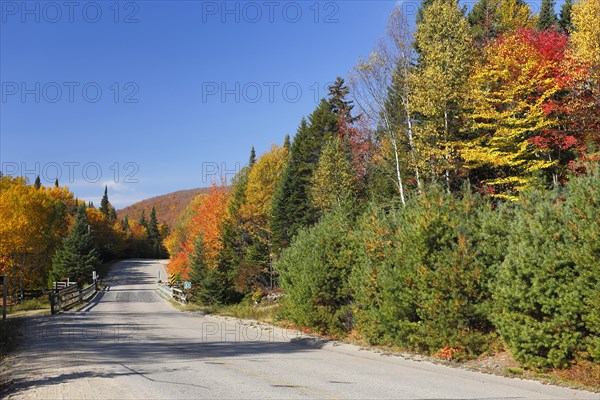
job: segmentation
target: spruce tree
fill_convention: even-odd
[[[542,0],[541,7],[537,22],[537,28],[541,31],[550,29],[558,27],[558,19],[554,10],[555,2],[554,0]]]
[[[204,257],[204,250],[203,239],[200,234],[194,246],[194,251],[189,260],[189,264],[191,269],[190,276],[190,281],[192,284],[192,294],[197,301],[203,304],[215,304],[228,303],[234,298],[233,294],[232,285],[228,275],[219,268],[213,269],[206,265]]]
[[[250,237],[244,228],[244,224],[240,214],[240,209],[246,201],[246,189],[248,181],[248,177],[249,167],[243,167],[232,180],[231,185],[232,189],[227,211],[227,215],[223,222],[222,239],[222,247],[219,253],[219,261],[220,269],[226,273],[232,281],[237,277],[249,243]]]
[[[114,222],[117,220],[117,215],[116,211],[114,207],[110,207],[109,216],[109,221]]]
[[[140,217],[138,221],[139,225],[140,225],[146,228],[147,230],[148,226],[148,223],[145,214],[145,210],[142,210]]]
[[[291,148],[291,143],[289,134],[286,134],[284,140],[283,148],[284,147],[289,152]]]
[[[467,17],[474,40],[480,48],[484,47],[488,42],[496,38],[500,33],[499,18],[498,14],[500,3],[498,0],[479,0],[472,8]]]
[[[123,230],[125,231],[129,231],[130,229],[128,216],[126,215],[121,221],[121,225]]]
[[[255,164],[256,160],[256,155],[254,146],[252,146],[250,156],[248,165],[251,167]]]
[[[57,177],[55,180],[55,187],[58,188],[59,186],[59,181]]]
[[[56,252],[52,259],[52,275],[56,280],[66,277],[74,278],[77,282],[89,281],[94,270],[101,264],[100,256],[94,241],[87,215],[85,205],[80,205],[74,223],[69,233],[63,240],[61,249]]]
[[[564,33],[569,34],[573,31],[573,25],[571,17],[572,13],[573,1],[571,0],[565,0],[561,8],[559,24],[560,27]]]
[[[317,108],[309,117],[308,122],[304,119],[302,120],[292,144],[288,163],[283,173],[273,197],[270,223],[273,236],[273,246],[276,253],[288,245],[291,239],[301,227],[311,226],[319,219],[319,213],[313,206],[310,191],[312,184],[313,173],[318,163],[324,144],[336,135],[337,131],[338,117],[332,112],[330,103],[323,99]]]
[[[40,189],[41,185],[41,181],[39,175],[38,175],[35,180],[35,181],[34,185],[36,189]]]
[[[352,117],[351,112],[354,107],[352,100],[345,100],[349,93],[349,90],[345,83],[344,79],[340,77],[337,77],[335,82],[329,87],[329,102],[331,106],[331,111],[338,116],[343,115],[344,119],[351,123],[355,121],[356,119]]]
[[[104,194],[101,200],[99,211],[107,217],[109,217],[110,208],[111,208],[107,192],[107,186],[105,186],[105,189]]]
[[[153,206],[151,210],[150,217],[149,221],[147,225],[147,238],[152,241],[157,241],[159,238],[158,221],[156,215],[155,207]]]

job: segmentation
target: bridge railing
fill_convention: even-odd
[[[175,287],[170,286],[163,282],[158,282],[158,293],[164,297],[175,301],[183,305],[187,304],[187,294],[185,291]]]

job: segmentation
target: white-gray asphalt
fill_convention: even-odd
[[[157,271],[165,278],[164,266],[157,260],[130,260],[116,264],[107,280],[108,290],[98,294],[94,300],[81,309],[56,316],[44,316],[29,320],[24,329],[24,341],[19,351],[9,359],[12,388],[7,397],[22,399],[148,399],[229,398],[236,399],[290,398],[477,399],[600,399],[599,394],[485,374],[392,356],[386,356],[345,344],[306,345],[308,339],[295,332],[244,321],[180,312],[156,293]]]

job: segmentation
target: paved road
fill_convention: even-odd
[[[21,351],[9,360],[12,365],[13,390],[8,397],[25,399],[60,398],[109,398],[113,399],[192,398],[383,398],[424,399],[460,398],[473,399],[551,399],[555,398],[600,399],[597,394],[543,385],[539,383],[510,379],[362,351],[350,345],[326,345],[320,348],[305,345],[307,340],[292,332],[235,320],[178,312],[155,292],[157,271],[165,276],[162,265],[156,261],[131,260],[116,264],[108,281],[109,290],[98,295],[94,301],[80,310],[57,316],[33,319],[26,327],[26,339]]]

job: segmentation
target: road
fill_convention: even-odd
[[[56,316],[47,316],[31,319],[24,328],[25,338],[20,350],[9,360],[14,387],[7,397],[19,399],[82,399],[253,398],[317,398],[482,399],[552,399],[557,398],[600,399],[598,394],[545,385],[535,382],[511,379],[375,353],[344,344],[307,345],[308,339],[295,332],[231,319],[180,312],[156,293],[157,270],[165,277],[162,263],[150,260],[130,260],[116,264],[107,280],[108,290],[98,294],[93,301],[81,309]]]

